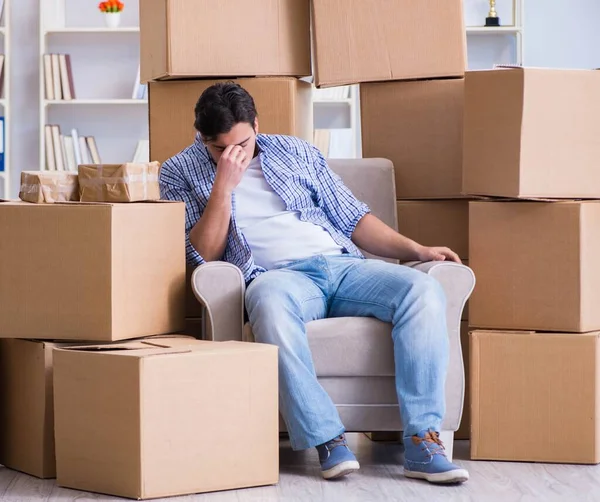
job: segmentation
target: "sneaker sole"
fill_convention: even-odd
[[[360,466],[358,461],[345,461],[325,471],[322,471],[322,475],[324,479],[329,480],[336,479],[347,475],[359,470]]]
[[[435,484],[450,484],[463,483],[469,479],[469,475],[467,471],[463,469],[459,469],[440,473],[427,473],[416,471],[405,470],[404,473],[405,477],[416,479],[422,479]]]

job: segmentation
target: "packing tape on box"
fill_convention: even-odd
[[[158,182],[159,178],[157,174],[149,174],[145,172],[143,174],[129,175],[118,177],[101,177],[82,179],[79,180],[80,186],[86,188],[95,188],[106,185],[124,184],[137,183],[141,182],[143,186],[143,198],[148,199],[148,182]]]
[[[73,182],[59,182],[51,186],[45,185],[40,183],[30,184],[21,184],[20,188],[20,192],[30,194],[37,194],[41,192],[44,193],[48,193],[69,194],[73,193]]]

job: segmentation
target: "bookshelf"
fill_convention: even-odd
[[[8,56],[10,53],[10,0],[0,0],[0,5],[2,5],[2,10],[0,20],[0,51],[3,57],[1,72],[1,76],[2,88],[0,96],[0,114],[3,118],[2,126],[0,130],[0,154],[2,158],[0,162],[0,198],[8,199],[12,197],[11,188],[12,179],[10,161],[10,152],[7,145],[10,145],[10,128],[11,123],[10,112],[10,76],[11,62]]]
[[[145,96],[139,95],[134,98],[134,90],[140,55],[138,1],[125,2],[121,25],[116,28],[105,27],[103,15],[97,8],[97,2],[82,2],[78,0],[40,0],[39,53],[40,75],[39,90],[40,116],[39,139],[40,150],[39,169],[52,168],[52,163],[48,161],[48,155],[55,157],[54,167],[58,167],[57,155],[72,159],[64,167],[70,169],[73,165],[73,154],[66,151],[73,148],[71,138],[93,138],[102,163],[121,163],[133,160],[139,141],[148,141],[148,102]],[[59,71],[58,78],[62,92],[56,100],[55,74],[52,65],[48,73],[45,55],[68,55],[69,61],[64,74]],[[61,138],[58,144],[54,141],[48,142],[47,125],[59,125]],[[94,161],[88,139],[79,149],[87,147],[88,161]],[[47,89],[46,81],[51,82],[52,92]],[[70,97],[65,91],[66,87],[73,93]],[[79,151],[81,162],[87,162]],[[57,153],[57,149],[65,148]]]
[[[465,16],[469,58],[469,69],[482,69],[491,68],[495,64],[509,64],[524,65],[524,0],[497,0],[496,7],[500,19],[501,27],[489,27],[483,26],[489,9],[489,1],[482,2],[478,0],[465,0]]]

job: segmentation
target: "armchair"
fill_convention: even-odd
[[[307,333],[319,381],[330,395],[337,407],[341,418],[348,432],[402,431],[402,427],[395,388],[391,325],[372,318],[357,318],[349,317],[313,321],[307,324]],[[432,276],[442,284],[447,298],[447,322],[450,345],[450,358],[446,386],[446,414],[440,438],[445,442],[448,457],[452,457],[453,436],[460,423],[463,406],[465,381],[460,336],[461,313],[475,285],[474,273],[467,266],[446,262],[414,263],[405,264]],[[212,262],[199,266],[192,275],[192,288],[197,299],[205,308],[205,338],[216,341],[237,340],[254,341],[249,324],[244,325],[244,305],[245,283],[240,270],[235,266],[222,262]],[[330,160],[330,166],[358,198],[369,205],[373,213],[393,228],[397,228],[395,184],[392,162],[384,159],[358,159],[354,160]]]

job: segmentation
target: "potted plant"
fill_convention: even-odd
[[[99,9],[104,15],[106,24],[108,28],[116,28],[119,26],[121,13],[124,7],[124,3],[118,0],[108,0],[99,3]]]

